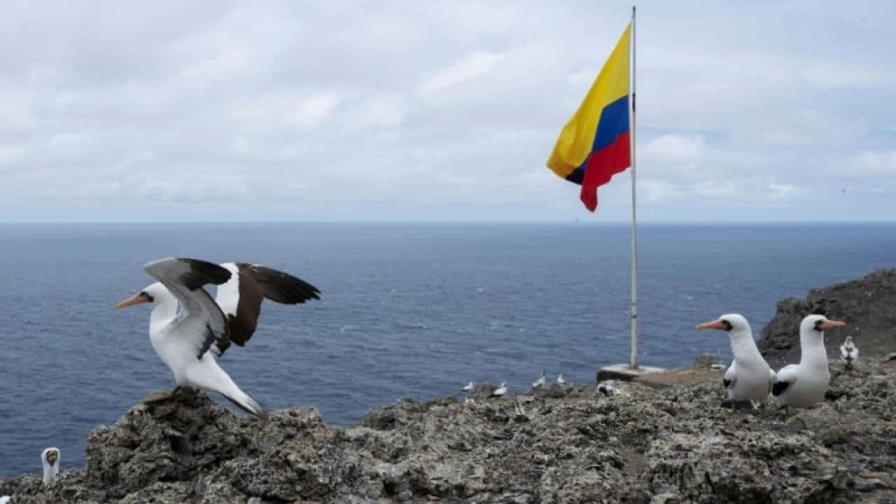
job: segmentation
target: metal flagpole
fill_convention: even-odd
[[[638,347],[637,282],[637,227],[636,204],[636,151],[635,146],[636,124],[636,81],[635,77],[636,71],[636,9],[633,4],[632,13],[631,64],[631,129],[630,140],[632,207],[631,259],[631,342],[630,367],[635,369],[639,368],[637,345]]]

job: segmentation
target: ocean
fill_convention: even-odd
[[[40,472],[40,452],[49,445],[61,448],[63,469],[82,466],[85,434],[99,424],[110,424],[149,391],[172,388],[173,378],[152,350],[148,337],[148,305],[116,312],[112,305],[153,282],[140,268],[149,260],[170,256],[196,257],[220,262],[239,260],[260,263],[296,274],[321,289],[323,299],[295,307],[265,303],[258,330],[245,348],[231,347],[220,362],[241,388],[269,409],[315,405],[330,424],[345,425],[359,420],[368,409],[404,398],[425,400],[459,392],[467,381],[507,382],[512,393],[525,390],[544,368],[552,380],[560,372],[571,382],[593,382],[596,369],[603,364],[628,361],[630,227],[623,225],[415,223],[303,223],[299,224],[0,224],[0,316],[3,320],[0,377],[0,477]],[[727,312],[740,312],[750,319],[756,338],[783,296],[804,296],[809,289],[856,278],[877,268],[896,266],[896,224],[782,224],[644,225],[639,228],[641,361],[646,365],[686,366],[702,351],[728,358],[728,338],[716,331],[698,332],[693,326]]]

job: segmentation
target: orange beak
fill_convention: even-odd
[[[726,326],[721,319],[713,321],[700,324],[696,327],[699,330],[713,329],[718,330],[725,330]]]
[[[826,320],[819,326],[823,330],[833,329],[843,327],[847,325],[845,322],[832,320]]]
[[[115,305],[115,309],[122,309],[134,305],[149,302],[149,298],[146,294],[142,292],[138,294],[130,297],[120,302]]]

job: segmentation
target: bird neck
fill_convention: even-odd
[[[809,329],[801,332],[800,336],[801,356],[800,365],[814,365],[827,367],[827,355],[824,343],[824,333],[819,334],[813,329]]]
[[[155,297],[154,305],[150,319],[150,332],[156,332],[173,321],[177,314],[178,304],[176,298],[169,294]]]
[[[735,359],[745,364],[763,361],[762,357],[754,342],[751,330],[732,330],[729,334],[732,351]]]

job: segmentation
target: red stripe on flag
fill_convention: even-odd
[[[612,176],[623,171],[630,166],[630,136],[628,131],[617,136],[614,142],[590,154],[583,178],[580,198],[588,210],[594,212],[598,204],[597,188],[605,184],[611,180]]]

